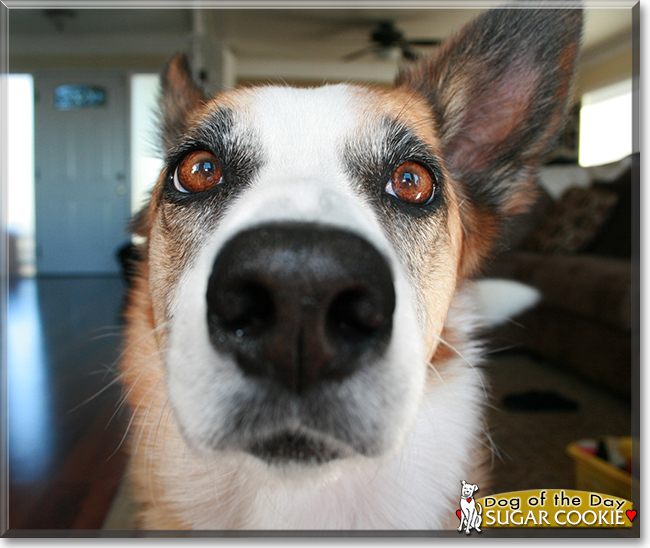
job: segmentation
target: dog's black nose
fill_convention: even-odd
[[[305,223],[284,223],[265,225],[239,233],[223,246],[214,263],[207,290],[208,324],[212,343],[219,351],[231,354],[245,374],[275,379],[289,389],[298,393],[319,381],[344,378],[383,352],[390,340],[395,302],[395,293],[390,269],[385,259],[368,241],[347,231]]]

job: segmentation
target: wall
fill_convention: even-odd
[[[576,88],[577,96],[580,96],[586,92],[618,82],[632,77],[633,43],[632,28],[630,27],[604,43],[584,53],[581,57]]]
[[[26,73],[41,70],[59,69],[63,70],[76,69],[84,69],[93,70],[100,69],[123,70],[130,72],[158,72],[171,57],[173,53],[152,54],[116,55],[48,55],[44,54],[28,55],[12,54],[10,50],[9,61],[10,71],[14,73]]]
[[[580,94],[623,80],[631,78],[632,72],[632,48],[628,50],[604,59],[596,64],[582,68],[579,75],[577,88]]]

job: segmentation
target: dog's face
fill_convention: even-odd
[[[468,483],[463,480],[461,483],[462,483],[461,492],[461,498],[467,498],[472,497],[474,493],[478,490],[478,485]]]
[[[356,454],[375,456],[396,445],[410,423],[423,389],[428,357],[433,353],[456,283],[462,232],[457,196],[442,163],[431,114],[424,103],[401,109],[413,96],[402,91],[381,92],[336,85],[315,90],[269,88],[232,92],[202,106],[173,154],[164,178],[150,238],[151,285],[157,323],[169,322],[168,359],[170,397],[187,439],[197,448],[242,450],[273,462],[290,461],[318,462]]]
[[[154,191],[142,230],[148,238],[148,272],[154,319],[164,351],[169,401],[187,444],[206,454],[221,451],[237,452],[279,468],[312,466],[354,458],[376,457],[399,447],[416,415],[424,392],[438,381],[430,373],[456,286],[474,270],[492,246],[503,217],[525,206],[532,170],[560,127],[580,31],[578,12],[543,10],[528,18],[525,13],[492,12],[451,40],[434,59],[400,75],[393,91],[342,85],[307,90],[273,87],[232,91],[207,100],[193,83],[182,57],[171,62],[164,76],[162,102],[166,166]],[[527,27],[544,31],[544,40],[534,40]]]

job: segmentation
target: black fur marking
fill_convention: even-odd
[[[313,439],[303,434],[298,434],[286,431],[279,433],[265,440],[258,440],[247,449],[250,453],[271,465],[281,465],[292,461],[307,464],[322,464],[341,457],[341,453],[335,449],[330,448],[327,444],[320,440]]]
[[[209,113],[194,127],[189,129],[174,147],[168,152],[165,171],[165,185],[161,188],[162,196],[167,202],[187,206],[197,203],[205,204],[206,200],[220,207],[243,189],[247,187],[263,165],[262,144],[252,131],[240,129],[231,109],[224,108]],[[215,154],[222,172],[223,182],[204,192],[192,193],[181,193],[173,186],[173,173],[184,156],[196,150],[205,150]]]
[[[384,215],[407,215],[416,219],[427,218],[444,210],[444,176],[440,161],[431,148],[424,142],[406,125],[390,118],[384,118],[375,130],[347,143],[344,149],[344,162],[353,182],[357,182],[360,188],[370,199],[372,204]],[[406,203],[385,192],[385,188],[397,168],[406,161],[416,161],[428,169],[435,183],[434,196],[432,201],[424,206]]]
[[[423,291],[427,280],[436,276],[436,269],[446,263],[435,258],[449,236],[447,230],[449,193],[451,189],[442,169],[440,160],[430,146],[423,142],[411,128],[387,116],[375,126],[369,128],[367,133],[347,142],[343,151],[344,162],[352,183],[357,185],[361,193],[367,197],[369,203],[375,210],[388,239],[392,241],[407,270]],[[417,161],[428,168],[436,183],[435,196],[431,203],[424,205],[408,204],[385,192],[385,188],[395,169],[408,160]]]

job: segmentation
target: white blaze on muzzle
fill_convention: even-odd
[[[213,233],[208,235],[191,269],[181,280],[176,311],[171,323],[167,360],[169,393],[183,433],[193,446],[205,449],[245,449],[263,439],[292,430],[306,431],[346,445],[356,452],[370,456],[384,453],[397,445],[413,421],[423,391],[425,368],[422,328],[418,323],[413,292],[396,253],[386,238],[375,213],[347,178],[341,156],[344,139],[355,137],[350,94],[345,87],[337,86],[307,92],[303,90],[263,89],[251,123],[264,144],[264,165],[250,185],[230,206]],[[250,231],[278,225],[312,227],[349,235],[351,240],[359,240],[384,261],[392,279],[395,299],[391,330],[384,349],[341,378],[313,382],[304,394],[297,394],[268,380],[274,376],[258,375],[242,367],[236,351],[228,352],[214,342],[214,332],[208,325],[209,307],[206,300],[215,263],[229,242]],[[292,117],[267,105],[290,104]],[[273,94],[295,94],[290,100],[273,101]],[[334,97],[340,104],[340,109],[332,108]],[[341,118],[333,119],[331,112],[339,112]],[[309,120],[300,117],[301,112],[313,118]]]

